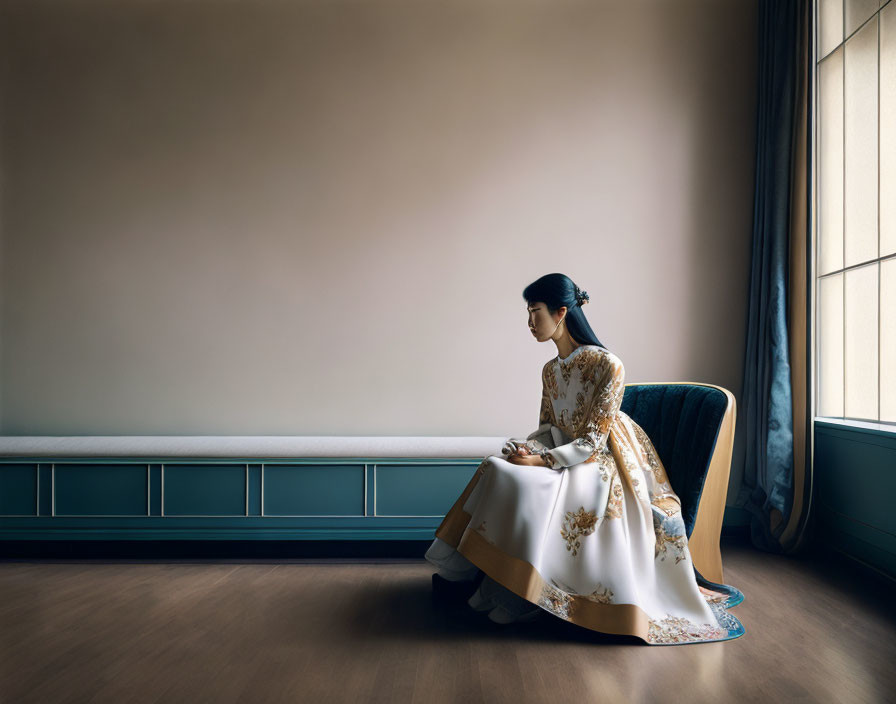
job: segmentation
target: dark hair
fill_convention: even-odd
[[[527,303],[543,302],[552,314],[562,306],[567,306],[567,313],[565,319],[569,333],[575,341],[581,344],[595,345],[606,348],[598,339],[587,320],[578,301],[581,297],[579,293],[585,293],[566,275],[559,273],[550,273],[541,277],[527,286],[523,292],[523,296]]]

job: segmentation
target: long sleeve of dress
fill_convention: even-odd
[[[536,451],[554,445],[551,430],[553,422],[553,411],[549,392],[543,376],[542,392],[538,422],[538,428],[526,437],[527,445],[532,449]]]
[[[585,419],[577,436],[570,442],[549,449],[543,455],[547,466],[558,469],[576,465],[585,461],[595,452],[602,449],[607,444],[610,428],[620,407],[624,393],[624,367],[618,358],[607,357],[607,364],[602,364],[596,371],[593,395]]]

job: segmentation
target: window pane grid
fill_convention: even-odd
[[[814,194],[811,218],[815,248],[815,369],[816,415],[896,426],[896,79],[896,0],[816,0],[814,7],[814,127],[813,144]]]

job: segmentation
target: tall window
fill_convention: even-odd
[[[816,0],[816,78],[815,195],[814,212],[816,251],[816,413],[820,416],[896,424],[896,0]]]

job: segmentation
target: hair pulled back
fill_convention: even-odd
[[[569,334],[579,344],[597,345],[606,348],[599,340],[588,322],[582,309],[582,305],[586,304],[589,300],[588,294],[577,286],[569,277],[561,273],[551,273],[543,276],[526,286],[523,292],[524,299],[530,304],[538,302],[544,303],[553,315],[562,305],[567,307],[565,320]]]

